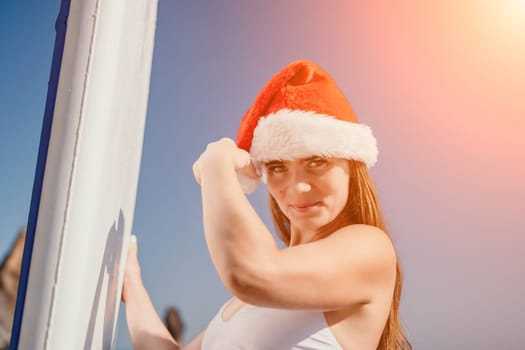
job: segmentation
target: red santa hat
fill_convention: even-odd
[[[371,128],[359,122],[350,104],[333,79],[322,68],[310,61],[301,60],[293,62],[274,75],[264,87],[242,119],[237,136],[237,146],[249,152],[257,169],[266,162],[274,160],[288,160],[313,156],[331,157],[353,159],[364,162],[369,168],[376,162],[378,152],[375,138],[372,133]]]

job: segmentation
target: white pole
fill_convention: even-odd
[[[115,335],[127,241],[131,232],[138,179],[150,76],[157,8],[157,0],[71,0],[55,105],[32,249],[18,343],[18,349],[28,350],[43,349],[110,349],[114,347]]]

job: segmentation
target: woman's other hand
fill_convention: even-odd
[[[134,350],[156,349],[161,350],[176,350],[180,348],[176,341],[172,338],[169,332],[158,315],[143,284],[141,276],[141,270],[137,256],[137,243],[136,238],[133,234],[130,239],[125,269],[123,287],[121,298],[125,304],[127,325]]]

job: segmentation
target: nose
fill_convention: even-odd
[[[313,188],[308,180],[308,176],[300,169],[294,168],[296,169],[291,169],[290,174],[291,175],[290,179],[291,183],[290,184],[294,189],[295,190],[301,193],[306,192],[308,192]]]
[[[297,191],[302,192],[307,192],[311,190],[311,185],[308,183],[304,181],[298,181],[295,186]]]

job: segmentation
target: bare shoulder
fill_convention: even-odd
[[[361,224],[356,224],[343,227],[336,231],[330,236],[335,240],[346,240],[350,243],[371,244],[380,244],[378,245],[383,246],[389,247],[393,250],[393,246],[390,238],[386,232],[379,228],[371,225]]]
[[[357,257],[364,262],[369,262],[368,266],[373,269],[388,270],[395,266],[397,260],[396,251],[390,238],[385,231],[377,227],[363,224],[356,224],[343,227],[328,237],[332,242],[332,246],[336,246]]]

